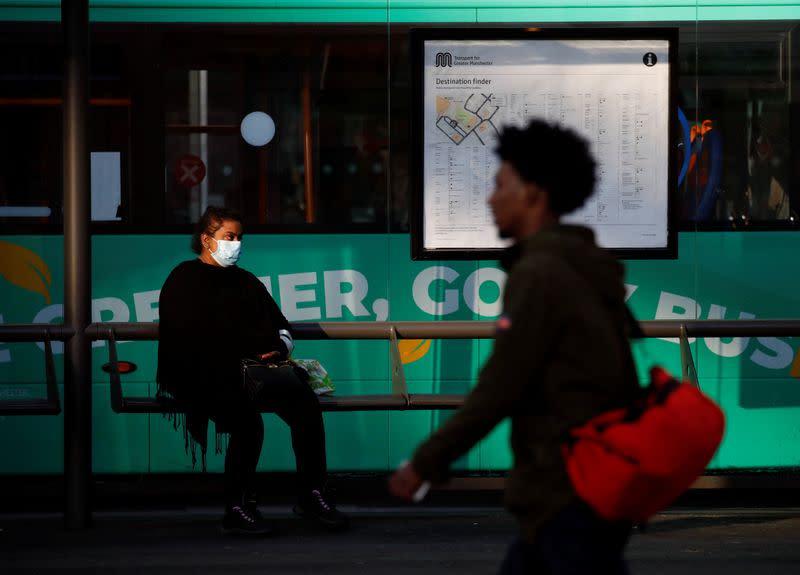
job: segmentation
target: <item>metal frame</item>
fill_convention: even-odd
[[[0,400],[0,415],[57,415],[61,413],[61,402],[58,390],[51,340],[65,341],[74,335],[73,330],[59,326],[29,325],[5,325],[0,333],[2,341],[18,342],[22,341],[43,342],[45,357],[45,376],[46,398],[6,400]]]
[[[90,160],[88,143],[89,125],[89,0],[73,0],[61,3],[61,14],[64,43],[63,101],[64,271],[64,323],[74,330],[74,336],[65,344],[64,359],[64,469],[66,500],[65,524],[70,529],[87,528],[91,524],[90,493],[92,469],[92,423],[91,346],[85,334],[85,328],[91,321],[91,242],[89,225],[91,220],[90,191]]]
[[[293,329],[296,339],[319,340],[342,339],[389,339],[391,355],[392,394],[321,398],[324,410],[331,411],[430,409],[449,409],[458,407],[463,401],[462,395],[408,394],[397,342],[401,339],[489,339],[494,337],[495,323],[490,321],[429,321],[425,322],[361,322],[295,323]],[[640,322],[645,337],[678,337],[680,342],[683,378],[698,384],[689,337],[774,336],[791,337],[800,336],[800,319],[785,320],[653,320]],[[154,323],[93,323],[86,326],[82,337],[88,346],[89,340],[105,340],[109,342],[110,376],[112,410],[122,413],[139,413],[180,411],[180,406],[150,397],[136,398],[123,396],[116,347],[116,338],[153,341],[158,339],[158,325]],[[48,399],[57,398],[52,350],[47,338],[66,342],[75,335],[75,329],[66,325],[23,325],[0,325],[0,341],[45,341],[45,367],[48,380]],[[82,494],[90,488],[91,474],[83,473],[67,481],[65,521],[69,528],[84,528],[90,526],[91,510],[88,501]],[[31,402],[24,409],[14,405],[13,415],[44,414]],[[86,452],[91,452],[91,437],[83,438],[79,448]],[[69,463],[65,457],[65,472]],[[65,372],[70,368],[65,361]],[[72,408],[68,403],[65,412]]]
[[[383,395],[321,396],[320,401],[323,410],[332,411],[454,409],[463,403],[464,396],[455,394],[409,394],[398,345],[398,339],[488,339],[494,336],[494,321],[438,321],[434,322],[355,322],[297,323],[292,326],[297,339],[316,340],[341,339],[388,339],[390,345],[392,393]],[[654,320],[640,322],[645,337],[679,337],[683,379],[699,387],[698,377],[688,336],[777,335],[791,336],[800,335],[800,320]],[[87,327],[87,336],[94,340],[107,340],[109,349],[111,400],[112,409],[118,413],[162,413],[182,411],[183,407],[173,399],[156,397],[124,397],[118,367],[116,336],[136,340],[158,340],[158,325],[153,323],[96,323]]]
[[[64,88],[63,92],[64,126],[64,326],[46,326],[45,347],[45,366],[49,400],[56,398],[52,348],[47,337],[66,342],[64,361],[64,439],[65,525],[71,529],[86,528],[91,524],[90,490],[92,462],[91,339],[105,339],[123,335],[128,339],[157,339],[157,328],[132,323],[133,329],[154,330],[149,337],[128,337],[128,328],[91,324],[91,263],[88,132],[89,76],[89,0],[62,2],[61,16],[64,39]],[[359,324],[353,327],[325,324],[296,326],[298,335],[316,329],[321,331],[319,339],[360,338],[375,339],[389,337],[392,347],[393,402],[398,401],[407,410],[418,396],[408,396],[395,339],[404,337],[457,338],[491,337],[494,325],[490,322],[459,322],[458,335],[450,332],[443,322],[384,324]],[[793,320],[791,326],[762,322],[752,331],[747,331],[748,320],[701,322],[728,326],[725,332],[702,333],[689,326],[700,322],[673,322],[670,326],[656,321],[652,329],[644,322],[645,333],[651,337],[682,335],[691,358],[687,335],[800,335],[800,321]],[[0,326],[0,341],[38,341],[22,333],[28,330],[43,329],[42,325]],[[423,407],[423,397],[419,396],[419,408],[432,409],[447,396],[440,396]],[[372,332],[360,335],[364,329],[383,329],[382,333]],[[34,405],[27,404],[29,414],[38,413]],[[120,382],[118,401],[123,401]],[[354,410],[357,401],[366,401],[363,396],[351,405]],[[115,341],[108,346],[116,351]],[[335,335],[339,330],[348,337]]]
[[[432,410],[437,409],[455,409],[463,403],[464,396],[455,394],[409,394],[398,345],[398,324],[383,322],[368,323],[348,322],[325,324],[296,324],[294,328],[297,339],[389,339],[392,394],[373,394],[346,396],[319,396],[322,411]],[[145,340],[158,340],[158,325],[151,323],[96,323],[87,327],[87,336],[94,340],[107,340],[109,359],[108,365],[111,407],[115,413],[171,413],[184,411],[185,407],[172,398],[160,396],[125,397],[122,387],[116,343],[118,334],[126,339]],[[473,338],[472,333],[483,333],[487,337],[491,337],[488,328],[493,332],[493,322],[466,322],[472,327],[456,326],[442,332],[455,337]],[[414,330],[424,329],[421,323],[411,322]],[[456,335],[462,333],[469,335]]]
[[[691,382],[694,386],[700,388],[699,384],[690,345],[688,340],[687,331],[685,325],[682,325],[680,329],[680,341],[682,372],[682,378],[687,381]]]
[[[533,42],[547,40],[665,40],[669,42],[669,87],[667,111],[667,141],[672,142],[677,129],[678,44],[679,40],[678,28],[673,26],[649,27],[552,27],[532,28],[485,26],[466,27],[419,26],[410,30],[409,41],[411,53],[411,119],[412,129],[411,156],[416,167],[411,183],[411,204],[410,225],[412,260],[465,260],[496,259],[503,253],[503,248],[469,248],[465,247],[441,248],[426,247],[424,237],[426,213],[425,208],[425,153],[423,144],[425,99],[424,64],[425,42],[443,40],[457,41],[494,40],[500,42],[510,40],[524,40]],[[676,259],[678,250],[678,237],[677,168],[677,148],[670,145],[665,159],[667,166],[667,245],[659,248],[633,247],[609,248],[617,257],[627,259]]]

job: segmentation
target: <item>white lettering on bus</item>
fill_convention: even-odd
[[[281,308],[288,321],[313,320],[321,320],[321,309],[315,306],[298,307],[298,303],[308,303],[316,301],[316,294],[313,288],[317,283],[317,272],[308,272],[304,273],[288,274],[278,276]],[[299,289],[302,285],[307,289]]]
[[[454,289],[444,289],[444,301],[435,301],[430,294],[432,284],[437,281],[443,281],[451,285],[459,276],[458,272],[448,266],[431,266],[418,273],[413,283],[412,290],[414,302],[421,311],[435,316],[448,315],[457,311],[459,306],[458,297],[458,291]]]
[[[53,323],[54,320],[59,319],[63,319],[63,304],[53,304],[40,310],[33,319],[32,323]],[[63,354],[64,350],[64,343],[56,340],[51,343],[51,348],[54,354]],[[42,350],[44,350],[44,343],[38,342],[35,344]]]
[[[347,270],[324,271],[324,285],[326,316],[330,318],[341,318],[345,307],[356,317],[369,316],[370,312],[362,303],[368,293],[368,282],[365,275],[355,270],[347,269]],[[341,291],[344,285],[350,285],[349,291]]]
[[[464,300],[468,308],[475,313],[484,317],[494,317],[499,315],[502,311],[502,295],[508,274],[497,268],[479,268],[467,277],[465,281],[463,290]],[[480,292],[481,286],[487,282],[491,282],[497,285],[500,294],[492,302],[488,302],[481,299]]]
[[[708,349],[713,353],[722,357],[737,357],[743,353],[748,346],[750,341],[750,337],[734,337],[728,342],[724,344],[720,338],[703,338]],[[716,304],[711,304],[709,308],[708,319],[725,319],[726,308]],[[739,315],[739,319],[753,319],[756,315],[742,311]]]
[[[753,362],[762,367],[775,370],[782,369],[790,365],[794,358],[794,351],[792,347],[784,341],[773,337],[766,338],[757,338],[757,341],[774,353],[774,355],[769,355],[757,348],[750,357]]]
[[[158,303],[160,290],[138,292],[133,294],[136,318],[138,322],[156,322],[159,318]]]
[[[271,296],[273,295],[271,278],[268,276],[262,276],[257,278],[266,288],[268,292]]]
[[[698,319],[702,310],[694,299],[663,291],[662,291],[659,298],[655,315],[655,319]],[[679,343],[679,338],[659,338],[674,343]],[[689,337],[689,343],[693,343],[695,339]]]
[[[420,271],[414,279],[412,287],[413,301],[422,312],[434,316],[449,315],[459,310],[461,298],[472,312],[481,317],[496,317],[501,311],[506,275],[502,270],[492,267],[480,268],[467,275],[461,288],[456,284],[461,276],[454,268],[446,266],[431,266]],[[368,302],[369,282],[367,276],[356,269],[324,270],[323,277],[326,318],[343,318],[345,308],[355,317],[369,316]],[[795,353],[792,346],[781,338],[769,337],[752,338],[738,337],[721,339],[708,337],[703,341],[710,352],[724,358],[736,358],[747,352],[754,340],[759,344],[748,357],[753,363],[769,370],[783,370],[793,362]],[[318,272],[305,272],[277,276],[280,298],[276,298],[289,321],[318,320],[322,319],[321,306],[315,305],[317,298]],[[655,318],[692,320],[701,317],[701,305],[692,298],[662,290],[659,295]],[[122,298],[105,297],[92,300],[92,322],[130,322],[130,308]],[[159,320],[158,305],[159,289],[133,293],[136,321],[149,323]],[[54,304],[39,309],[31,323],[56,323],[63,320],[64,304]],[[372,302],[372,310],[378,322],[388,319],[388,300],[379,297]],[[719,304],[708,304],[707,319],[725,319],[727,308]],[[481,287],[487,283],[495,283],[500,295],[489,302],[481,297]],[[0,363],[11,363],[13,350],[0,346]],[[64,354],[64,344],[55,340],[52,345],[54,354]],[[272,294],[272,281],[268,275],[258,278]],[[626,284],[626,301],[640,286]],[[743,311],[737,315],[741,319],[755,318],[754,314]],[[661,338],[678,344],[678,338]],[[93,347],[102,347],[104,342],[93,342]],[[43,343],[37,342],[38,348],[43,349]],[[0,313],[0,324],[5,321]]]
[[[756,348],[750,356],[750,360],[762,367],[774,370],[784,369],[793,362],[795,351],[789,344],[779,338],[771,337],[760,337],[755,340],[772,353],[767,353],[761,349]],[[661,292],[656,313],[656,319],[693,319],[700,317],[700,307],[694,299],[667,292]],[[735,337],[725,344],[718,338],[704,338],[704,342],[709,350],[716,355],[727,358],[737,357],[744,353],[749,346],[751,338]],[[709,304],[708,319],[724,319],[726,312],[726,307],[716,304]],[[757,315],[747,312],[739,312],[739,319],[754,319]],[[678,343],[678,338],[660,338],[668,341]],[[689,343],[693,342],[695,338],[690,338]],[[676,307],[682,311],[676,312]],[[696,315],[691,310],[696,309]]]
[[[126,303],[121,299],[114,297],[107,297],[105,298],[99,298],[92,300],[92,321],[96,323],[103,322],[130,322],[130,311]],[[98,340],[92,342],[92,347],[96,348],[105,346],[105,341]],[[110,316],[102,312],[111,312]]]

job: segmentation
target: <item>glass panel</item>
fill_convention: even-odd
[[[349,224],[385,224],[388,153],[386,40],[376,27],[363,27],[316,30],[279,27],[238,29],[238,34],[175,31],[170,37],[169,60],[165,77],[166,165],[166,223],[194,222],[207,204],[223,202],[241,211],[247,224],[315,224],[338,227]],[[240,135],[241,121],[252,112],[267,113],[275,124],[275,137],[264,146],[248,144]],[[203,181],[180,180],[188,168],[205,174]],[[182,166],[181,161],[198,167]]]
[[[40,224],[50,224],[50,229],[62,223],[63,171],[63,109],[62,90],[63,48],[58,24],[1,23],[0,28],[0,124],[3,128],[0,140],[0,224],[34,224],[34,230],[46,229]],[[127,54],[124,43],[118,39],[108,44],[100,40],[91,49],[88,132],[88,142],[91,153],[116,154],[118,163],[115,196],[114,217],[102,216],[104,221],[127,220],[126,206],[129,189],[130,98],[128,89]],[[106,195],[110,191],[101,185],[92,187],[100,194]]]
[[[120,219],[111,226],[130,224],[153,231],[194,221],[207,203],[224,203],[242,212],[248,224],[268,224],[271,229],[321,231],[407,231],[409,198],[409,64],[406,25],[335,24],[315,27],[285,24],[127,25],[99,23],[93,25],[89,150],[120,154]],[[685,229],[735,229],[794,228],[797,220],[798,193],[797,65],[797,21],[701,22],[681,22],[680,103],[684,118],[675,145],[681,148],[680,214]],[[1,23],[0,36],[0,120],[4,128],[0,154],[0,223],[60,224],[62,184],[61,41],[58,24]],[[240,123],[253,110],[268,113],[276,125],[274,139],[264,146],[249,145],[241,136]]]
[[[682,64],[688,64],[688,69],[682,70],[681,91],[687,122],[683,128],[691,133],[691,155],[682,192],[682,216],[689,221],[696,221],[701,228],[706,224],[719,224],[738,228],[793,223],[797,218],[797,183],[793,168],[799,144],[791,129],[797,92],[792,90],[792,79],[797,77],[798,66],[791,40],[796,33],[796,22],[700,22],[695,43],[693,37],[684,42]]]
[[[58,53],[52,49],[57,41],[58,27],[53,25],[44,25],[37,28],[37,44],[26,38],[25,32],[31,32],[34,28],[22,25],[28,30],[12,30],[7,24],[0,28],[0,125],[2,129],[0,140],[0,224],[19,223],[61,223],[62,159],[61,155],[62,117],[59,102],[61,91],[61,64]]]
[[[0,207],[4,208],[0,213],[0,223],[20,222],[35,223],[61,223],[62,162],[61,153],[62,118],[60,106],[33,106],[1,105],[0,110],[0,123],[3,127],[3,136],[0,140]]]

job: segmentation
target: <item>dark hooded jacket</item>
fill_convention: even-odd
[[[623,265],[595,244],[592,230],[578,226],[558,225],[546,228],[511,248],[505,263],[509,273],[503,297],[503,312],[498,320],[494,349],[464,405],[417,450],[412,465],[424,479],[443,480],[451,462],[466,452],[504,418],[511,417],[511,443],[514,461],[506,487],[506,505],[519,519],[525,538],[532,541],[543,522],[575,499],[559,447],[569,429],[606,410],[629,403],[640,389],[628,339],[633,326],[626,308]]]

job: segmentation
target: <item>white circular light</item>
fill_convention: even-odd
[[[248,144],[259,147],[265,145],[271,141],[275,133],[275,125],[273,120],[268,114],[259,111],[255,111],[248,114],[243,118],[240,128],[242,136]]]

